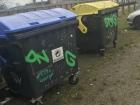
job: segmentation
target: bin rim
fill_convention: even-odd
[[[0,17],[0,38],[7,38],[7,34],[12,33],[19,32],[23,31],[30,30],[42,27],[48,27],[50,25],[58,24],[64,21],[76,20],[76,16],[77,16],[76,14],[68,10],[61,8],[52,8],[54,9],[43,10],[33,11],[22,13],[20,13],[13,15]]]
[[[115,8],[119,6],[119,4],[115,2],[109,1],[96,1],[96,2],[82,3],[75,6],[71,8],[71,11],[75,13],[79,16],[89,15],[94,14],[98,14],[99,12],[99,11],[107,9]]]

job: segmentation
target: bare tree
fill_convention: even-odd
[[[33,3],[36,3],[36,0],[33,0]]]
[[[0,0],[0,5],[6,4],[8,1],[9,0]]]
[[[0,0],[0,10],[7,9],[7,5],[6,7],[7,0]]]
[[[36,0],[33,0],[33,3],[36,3]],[[39,0],[42,2],[43,2],[43,0]]]
[[[48,2],[49,4],[51,0],[48,0]]]

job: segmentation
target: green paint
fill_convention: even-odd
[[[52,80],[52,78],[54,75],[53,71],[49,69],[44,69],[40,71],[39,72],[36,77],[37,80],[42,83],[43,82],[47,81],[48,80]]]
[[[25,60],[27,63],[31,63],[31,64],[35,63],[42,64],[42,60],[43,61],[47,63],[49,63],[49,57],[47,56],[47,52],[44,50],[43,49],[41,54],[36,53],[34,50],[30,50],[28,54],[27,55],[26,57],[25,55]],[[75,67],[76,63],[76,55],[71,52],[67,50],[65,52],[65,60],[68,66],[71,67]]]
[[[75,67],[76,63],[76,55],[75,55],[71,52],[67,50],[65,52],[65,58],[66,62],[69,67]]]
[[[117,20],[117,15],[116,14],[112,14],[110,15],[105,17],[104,20],[105,27],[108,28],[116,27],[118,23]]]
[[[38,64],[42,64],[42,60],[43,61],[47,63],[49,63],[49,59],[47,55],[45,49],[44,51],[43,49],[41,54],[37,54],[34,50],[30,50],[28,54],[27,55],[26,57],[25,55],[25,61],[28,63],[36,63],[37,61]]]

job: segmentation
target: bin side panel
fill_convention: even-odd
[[[79,30],[78,28],[77,30],[77,45],[80,50],[85,51],[99,51],[101,49],[110,48],[108,47],[113,47],[116,42],[117,38],[118,23],[117,19],[117,15],[118,11],[117,8],[114,8],[110,9],[106,9],[102,11],[101,12],[100,10],[98,15],[91,15],[83,16],[82,20],[83,24],[87,27],[88,31],[86,34],[81,33]]]
[[[103,22],[101,29],[102,29],[103,39],[103,46],[104,44],[106,48],[108,48],[113,47],[115,42],[116,42],[117,38],[118,24],[118,18],[117,13],[118,15],[117,10],[114,11],[110,12],[103,15],[102,18],[102,24]]]
[[[77,33],[77,45],[81,50],[86,51],[96,51],[98,50],[100,46],[99,46],[101,37],[100,34],[100,20],[101,20],[99,16],[97,15],[86,15],[88,16],[83,16],[82,20],[85,26],[87,27],[88,31],[86,34],[81,33],[78,28]]]

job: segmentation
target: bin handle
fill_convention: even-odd
[[[79,26],[78,27],[80,31],[84,34],[86,34],[88,30],[86,26],[83,24],[82,20],[82,16],[78,16],[77,18],[79,22]]]

